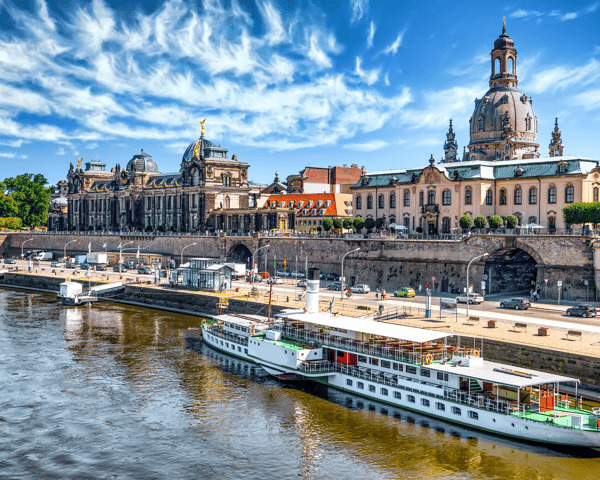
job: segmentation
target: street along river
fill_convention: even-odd
[[[488,478],[559,479],[600,478],[600,454],[593,451],[565,451],[516,442],[472,431],[324,387],[308,384],[290,387],[271,379],[258,367],[211,350],[198,341],[188,344],[181,333],[199,324],[198,318],[108,303],[87,307],[61,307],[53,295],[0,289],[0,478],[64,479],[71,478],[297,479]]]

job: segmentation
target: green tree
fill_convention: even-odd
[[[569,204],[563,208],[563,219],[567,225],[582,224],[590,223],[594,225],[600,223],[600,202],[579,202],[575,203]]]
[[[320,234],[321,233],[323,229],[322,230],[322,226],[317,226],[317,230]]]
[[[354,223],[352,219],[348,218],[345,218],[342,224],[344,229],[349,230],[353,228],[354,228],[353,223]]]
[[[482,229],[487,227],[487,222],[488,224],[486,217],[485,217],[481,215],[474,219],[474,227]]]
[[[375,220],[372,219],[374,218],[368,217],[364,222],[364,227],[368,230],[369,234],[370,232],[375,226]]]
[[[518,217],[517,217],[514,215],[508,215],[506,218],[506,220],[507,228],[512,229],[516,228],[519,222]]]
[[[47,224],[48,211],[49,207],[50,189],[45,186],[48,182],[44,176],[40,174],[33,174],[25,173],[13,178],[8,178],[4,180],[5,193],[12,197],[17,206],[18,210],[17,217],[21,218],[23,225],[30,226],[41,226]]]
[[[353,228],[358,232],[364,228],[364,219],[363,221],[362,217],[356,217],[353,221]]]
[[[382,218],[377,218],[375,222],[375,225],[378,231],[379,230],[385,225],[385,220]]]
[[[333,219],[333,228],[337,230],[341,229],[342,227],[343,222],[341,218],[337,218]]]
[[[329,218],[325,218],[322,223],[322,226],[325,231],[326,232],[330,231],[333,228],[334,224],[333,220]]]
[[[503,218],[497,215],[493,215],[495,216],[491,216],[489,220],[489,224],[490,228],[495,229],[502,228],[503,224]]]
[[[12,196],[4,194],[6,187],[4,183],[0,181],[0,217],[18,217],[19,210],[17,203]]]
[[[464,229],[470,229],[473,224],[473,220],[469,215],[465,215],[461,217],[460,222],[460,227]]]

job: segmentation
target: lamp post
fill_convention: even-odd
[[[24,256],[23,249],[24,244],[34,239],[33,237],[31,238],[26,240],[22,242],[22,248],[21,259],[22,261]]]
[[[180,259],[180,268],[183,263],[183,252],[186,248],[198,244],[195,242],[191,244],[189,244],[187,245],[182,248]]]
[[[469,315],[469,306],[470,302],[469,297],[469,268],[472,262],[477,259],[483,257],[485,257],[489,255],[488,253],[484,253],[484,254],[474,257],[469,263],[467,269],[467,288],[466,286],[467,294],[467,299],[466,303],[467,307],[467,318]]]
[[[120,244],[119,249],[119,273],[123,272],[122,271],[122,251],[126,245],[135,243],[132,241],[130,242],[125,243],[127,244]]]
[[[66,249],[67,245],[71,244],[69,243],[77,242],[77,240],[72,240],[68,242],[67,242],[64,247],[63,257],[66,264]]]
[[[254,288],[254,277],[255,279],[254,266],[255,265],[254,261],[256,253],[260,250],[266,248],[270,246],[270,244],[268,244],[261,247],[260,247],[253,252],[252,259],[251,271],[252,273],[252,281],[251,283],[252,287],[252,291]]]
[[[344,297],[345,285],[343,267],[343,263],[346,256],[359,250],[360,250],[360,247],[359,247],[343,255],[341,263],[341,299],[342,301]]]

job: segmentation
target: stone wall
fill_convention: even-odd
[[[126,285],[125,293],[118,297],[124,300],[129,300],[148,305],[150,307],[155,306],[172,308],[198,314],[219,314],[219,309],[218,305],[220,301],[218,296],[194,293],[194,294],[184,291],[180,291],[173,289],[166,290],[153,288],[148,288],[136,285]]]

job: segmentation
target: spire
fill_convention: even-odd
[[[561,133],[558,126],[558,120],[556,116],[555,120],[555,124],[551,140],[549,147],[550,153],[550,157],[563,156],[563,146],[562,142]]]
[[[506,18],[507,17],[503,16],[503,28],[502,33],[505,34],[506,34]]]
[[[453,130],[452,119],[450,119],[449,124],[449,129],[446,135],[447,139],[444,145],[445,154],[444,163],[451,163],[457,161],[457,151],[458,147],[457,143],[455,139],[456,136]]]

